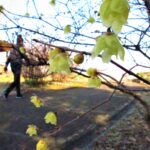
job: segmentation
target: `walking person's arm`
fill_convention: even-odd
[[[5,64],[4,70],[6,73],[8,65],[10,62],[10,57],[8,57]]]

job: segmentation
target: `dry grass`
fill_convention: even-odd
[[[144,112],[142,108],[139,104],[136,104],[136,107],[135,107],[129,112],[120,120],[114,125],[110,128],[108,128],[104,134],[98,138],[95,142],[93,150],[150,150],[150,129],[145,121],[144,114]],[[149,94],[148,93],[143,96],[147,101],[149,103],[150,103],[149,96]]]

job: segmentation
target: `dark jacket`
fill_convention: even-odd
[[[13,73],[15,73],[20,74],[21,72],[22,63],[22,59],[25,58],[25,55],[20,52],[20,47],[23,47],[23,45],[15,45],[17,46],[13,46],[15,47],[11,50],[6,62],[6,65],[7,67],[10,62],[11,69]]]

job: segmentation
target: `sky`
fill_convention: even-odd
[[[29,6],[27,10],[26,4],[26,0],[0,0],[0,5],[3,5],[4,7],[5,8],[11,12],[13,12],[21,14],[30,13],[34,15],[35,14],[36,16],[36,12],[34,8],[33,10],[33,4],[29,2]],[[124,72],[121,71],[113,65],[109,63],[109,64],[102,63],[100,59],[98,58],[96,59],[90,59],[82,66],[96,67],[100,70],[101,70],[107,73],[107,72],[111,73],[114,77],[120,78],[119,73],[120,75]],[[52,16],[56,13],[54,8],[52,6],[48,5],[49,0],[36,0],[37,8],[39,12],[39,13],[43,13],[46,17],[49,13]],[[128,51],[126,54],[125,61],[117,60],[117,62],[128,68],[128,69],[132,67],[134,63],[135,62],[131,61],[131,56]],[[145,57],[144,57],[137,52],[131,52],[134,56],[135,54],[137,58],[140,58],[142,64],[147,65],[148,63],[149,62],[145,61]],[[65,23],[71,21],[66,17],[64,20],[62,17],[58,16],[59,17],[55,19],[60,19],[61,21],[61,25],[60,27],[65,25]],[[97,26],[98,25],[88,26],[87,24],[87,28],[84,29],[88,32],[88,28],[98,29],[101,28],[103,31],[103,29],[102,25],[101,27]],[[5,61],[5,53],[0,53],[0,57],[4,59],[2,59],[1,58],[0,63],[4,63]],[[28,22],[28,27],[29,27],[33,26],[33,22]],[[63,8],[65,12],[65,7],[59,7],[63,13]],[[137,72],[142,70],[141,68],[134,70]],[[134,36],[130,38],[133,39],[137,40],[136,39],[135,36]],[[91,47],[87,48],[87,49],[91,50],[92,49]],[[73,9],[74,13],[75,12],[78,10]],[[3,39],[2,33],[0,39]],[[115,71],[111,71],[113,67]],[[48,29],[49,32],[52,32],[50,31],[52,30]],[[59,33],[60,37],[62,33]],[[0,19],[4,21],[2,18],[0,18]],[[122,30],[128,30],[126,29],[128,28],[124,29]],[[114,57],[112,58],[115,60],[116,60]],[[96,2],[96,0],[92,2]],[[135,23],[134,20],[133,23]],[[0,17],[2,17],[1,15]],[[38,23],[37,21],[36,23]],[[89,34],[90,36],[90,33]],[[38,36],[37,37],[38,39]],[[145,69],[144,70],[145,72]]]

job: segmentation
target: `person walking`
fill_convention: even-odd
[[[7,70],[8,64],[10,63],[12,74],[13,72],[14,79],[13,81],[7,88],[4,92],[4,97],[7,99],[9,95],[10,92],[15,88],[16,88],[16,98],[22,98],[22,96],[20,86],[21,69],[22,67],[22,59],[24,59],[28,62],[29,62],[28,58],[26,56],[24,51],[24,47],[22,35],[18,35],[17,38],[16,45],[13,45],[13,49],[11,50],[6,62],[4,69],[5,73]]]

